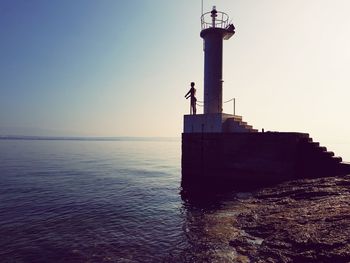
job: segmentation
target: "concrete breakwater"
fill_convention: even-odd
[[[202,188],[206,186],[213,189],[217,184],[220,189],[224,186],[253,186],[266,185],[299,178],[333,176],[343,174],[350,173],[350,165],[343,163],[341,157],[336,157],[333,152],[329,151],[318,143],[313,141],[307,133],[277,132],[268,132],[264,133],[182,133],[182,186],[184,189],[189,188],[193,189],[197,187]]]

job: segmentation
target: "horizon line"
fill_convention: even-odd
[[[125,141],[129,140],[140,141],[161,141],[180,139],[180,136],[47,136],[25,135],[0,135],[0,140],[69,140],[74,141],[72,140],[81,141]]]

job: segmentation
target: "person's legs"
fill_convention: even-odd
[[[196,113],[196,99],[192,97],[191,98],[191,115],[193,113],[194,116]]]

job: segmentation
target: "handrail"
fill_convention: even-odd
[[[205,13],[201,16],[201,29],[203,30],[208,28],[212,28],[212,27],[225,29],[226,28],[229,26],[229,17],[226,13],[218,11],[216,11],[216,16],[214,21],[213,23],[212,11]]]
[[[233,101],[233,115],[237,115],[235,114],[236,112],[236,98],[232,98],[228,100],[223,102],[223,103],[227,103]],[[196,105],[200,107],[204,107],[204,101],[201,101],[197,100],[196,103]]]

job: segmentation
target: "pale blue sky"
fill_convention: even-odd
[[[126,1],[98,0],[68,0],[52,1],[0,0],[0,134],[45,135],[120,136],[179,136],[182,131],[182,115],[188,112],[189,105],[184,96],[191,81],[195,81],[199,99],[202,100],[203,68],[202,40],[199,36],[201,0],[132,0]],[[348,121],[350,91],[350,18],[348,14],[350,4],[349,0],[220,0],[214,1],[204,0],[204,10],[209,11],[212,5],[216,5],[218,10],[228,13],[236,27],[236,35],[224,44],[224,99],[237,98],[237,113],[256,128],[268,130],[309,132],[314,138],[340,155],[346,151],[344,144],[349,143],[350,125]],[[232,104],[224,106],[225,113],[232,113]]]

